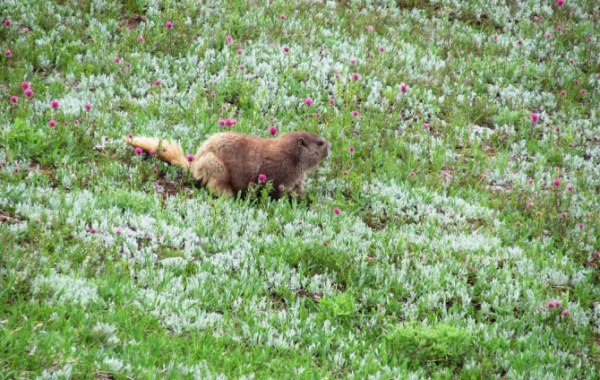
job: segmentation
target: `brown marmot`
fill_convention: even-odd
[[[164,161],[190,170],[193,178],[214,194],[219,195],[233,196],[240,191],[245,194],[250,184],[268,181],[272,182],[274,190],[271,196],[279,198],[283,195],[285,190],[296,192],[299,196],[304,194],[305,174],[330,154],[332,144],[311,132],[295,132],[284,134],[276,138],[269,139],[232,132],[215,133],[202,144],[190,162],[179,144],[157,138],[143,137],[123,138],[125,142],[148,153],[153,149],[157,157]]]

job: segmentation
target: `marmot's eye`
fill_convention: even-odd
[[[322,146],[324,144],[323,141],[318,141],[317,144],[318,146]]]

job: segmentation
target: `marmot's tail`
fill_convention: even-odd
[[[171,164],[179,166],[185,169],[189,169],[190,165],[185,154],[184,154],[183,150],[179,144],[170,141],[149,137],[134,137],[132,138],[124,137],[123,140],[130,145],[136,148],[140,148],[148,154],[152,150],[154,150],[157,157],[162,160]]]

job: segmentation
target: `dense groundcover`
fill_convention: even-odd
[[[600,369],[600,36],[600,5],[594,0],[466,1],[461,0],[315,1],[2,0],[0,6],[0,371],[6,378],[201,378],[453,378],[594,379]],[[218,199],[192,184],[186,172],[135,152],[121,140],[128,134],[174,138],[191,154],[210,135],[226,129],[270,138],[290,131],[309,130],[333,142],[332,155],[307,177],[307,199],[272,201],[259,192],[244,199]]]

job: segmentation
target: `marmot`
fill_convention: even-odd
[[[304,194],[305,174],[330,154],[332,144],[311,132],[294,132],[285,134],[273,139],[269,139],[232,132],[215,133],[202,144],[190,163],[179,144],[157,138],[143,137],[123,138],[125,142],[148,153],[153,149],[157,157],[164,161],[190,170],[193,178],[201,185],[217,195],[235,196],[240,190],[244,195],[251,183],[258,183],[266,180],[272,182],[274,190],[271,196],[279,198],[283,195],[285,190],[296,192],[299,196]]]

